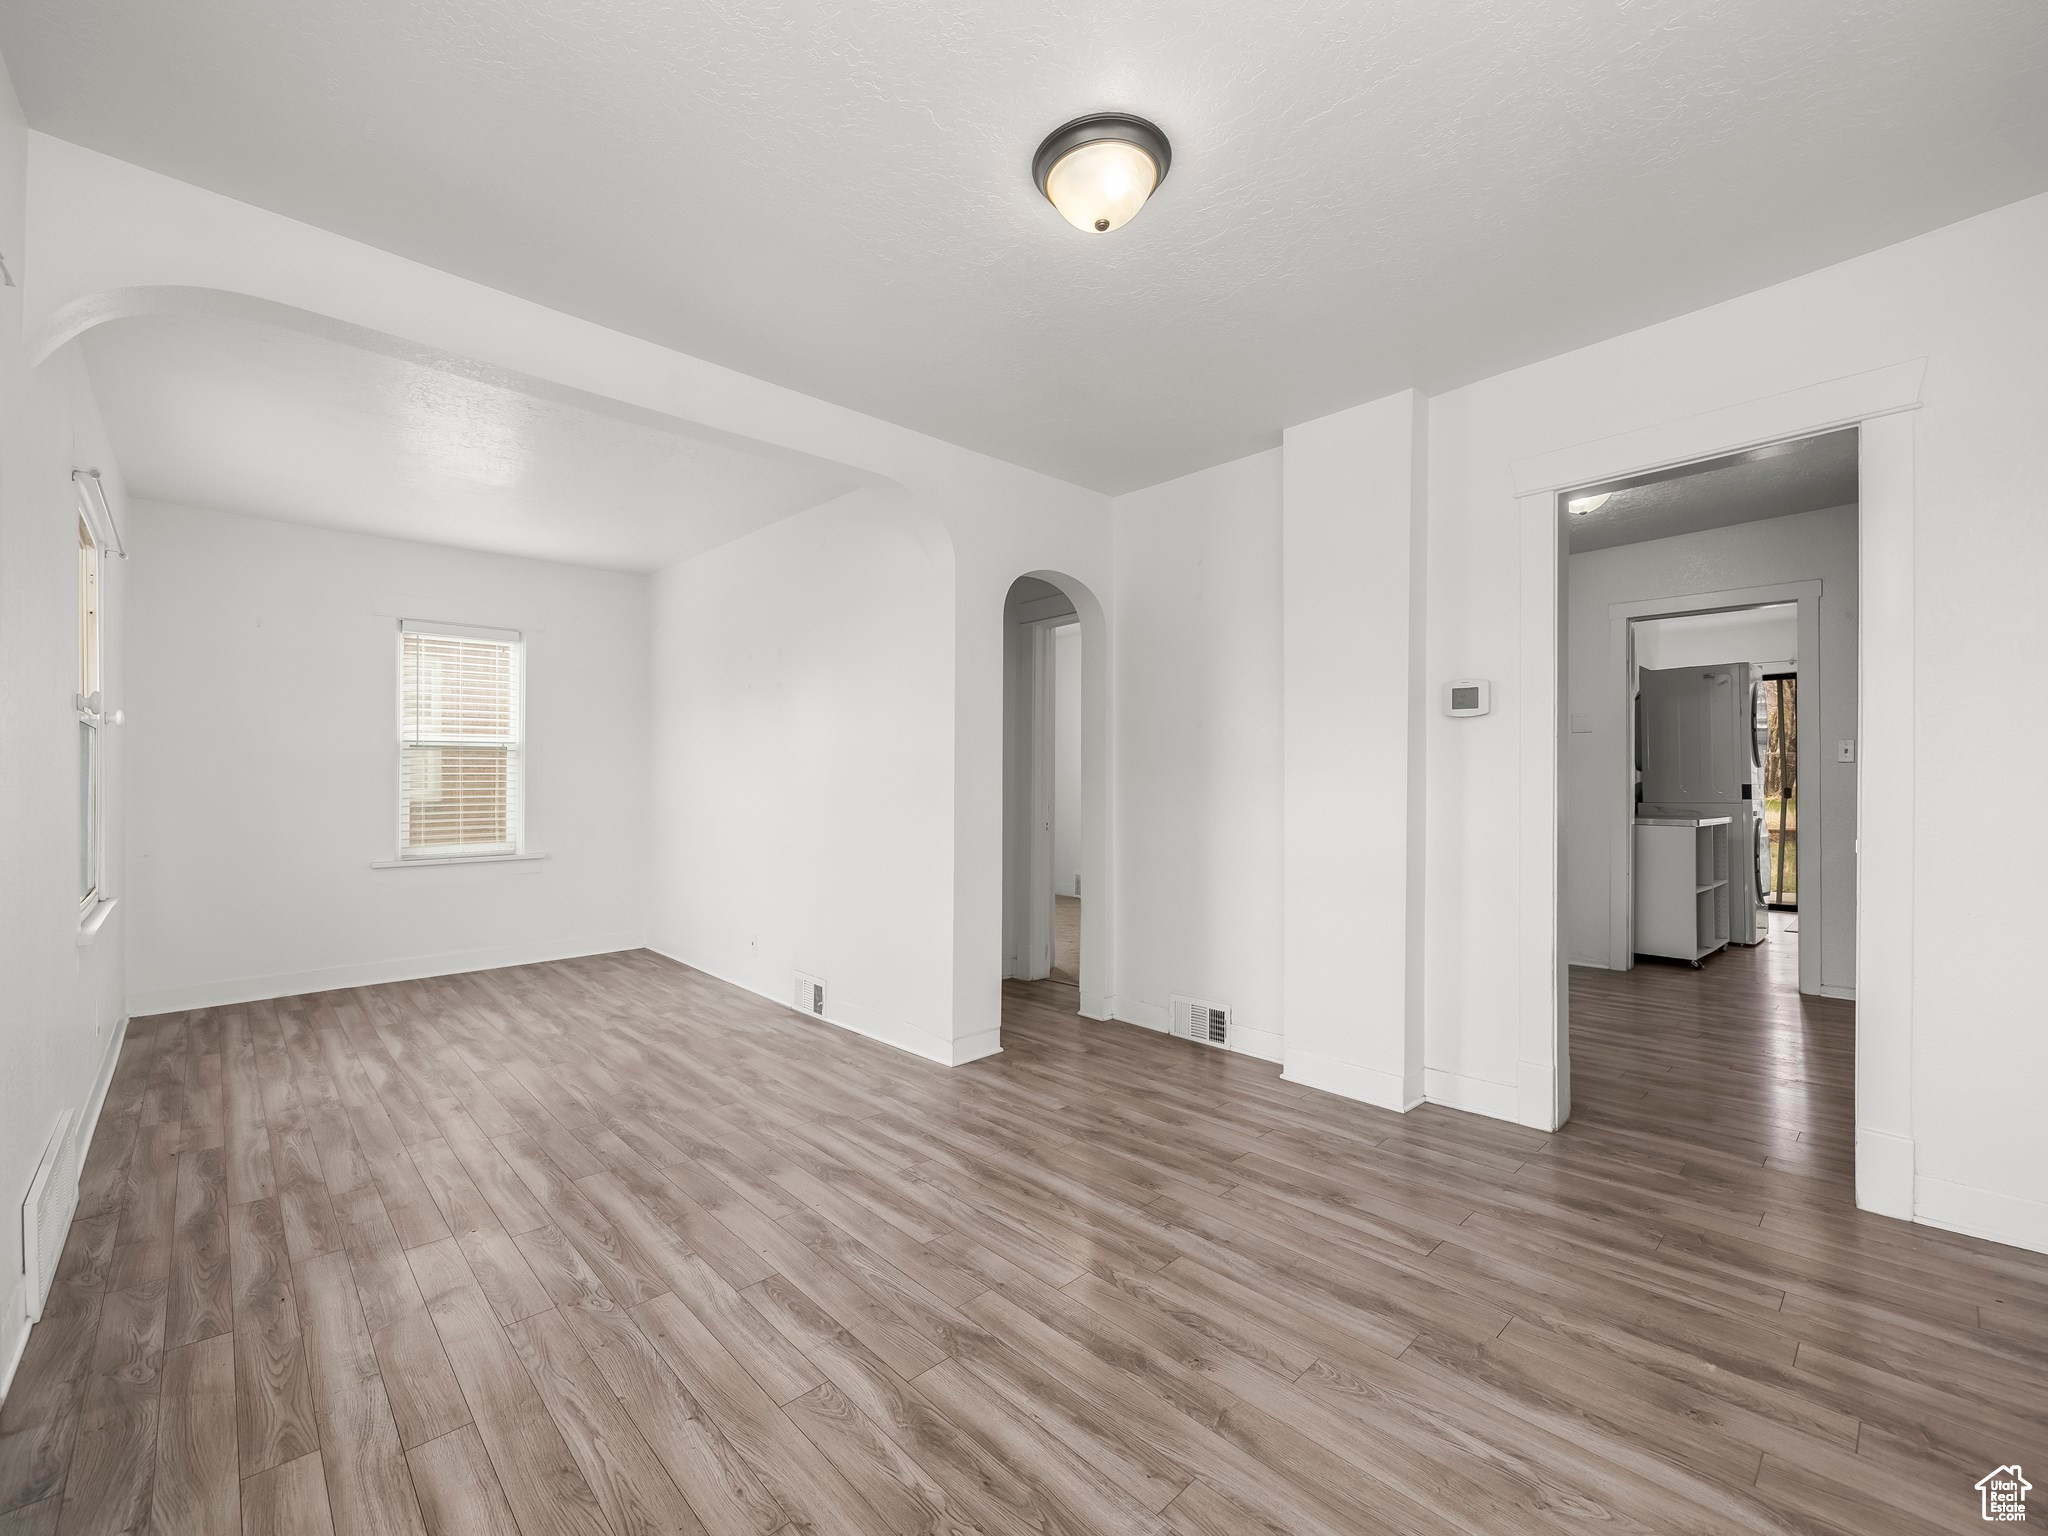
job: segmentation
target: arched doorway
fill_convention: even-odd
[[[1003,911],[1003,973],[1006,979],[1048,982],[1050,997],[1086,1017],[1109,1018],[1111,1011],[1111,899],[1108,851],[1108,649],[1101,606],[1084,584],[1060,573],[1040,570],[1018,577],[1004,602]]]

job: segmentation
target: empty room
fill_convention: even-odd
[[[0,1303],[0,1536],[1552,1536],[1565,1530],[1859,1536],[2020,1524],[2048,1457],[2048,825],[2039,812],[2048,634],[2048,12],[2033,0],[1848,8],[1813,3],[1070,5],[0,0]]]

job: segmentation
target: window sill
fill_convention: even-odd
[[[372,861],[370,867],[374,869],[390,869],[537,861],[545,859],[549,856],[543,853],[522,852],[522,853],[403,859]]]
[[[79,947],[86,947],[94,942],[118,902],[118,898],[107,898],[99,901],[81,912],[76,942]]]

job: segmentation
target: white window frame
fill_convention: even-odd
[[[481,851],[466,852],[434,845],[412,848],[404,844],[400,815],[392,815],[396,856],[390,861],[376,861],[375,867],[409,867],[498,862],[536,858],[526,847],[525,828],[530,785],[527,727],[527,662],[524,632],[517,630],[402,618],[396,627],[394,716],[396,729],[393,787],[395,812],[404,808],[406,787],[405,638],[408,634],[485,641],[510,645],[513,653],[513,728],[508,743],[514,755],[516,777],[507,830],[509,849],[493,845]]]

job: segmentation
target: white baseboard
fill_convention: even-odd
[[[1855,1145],[1855,1195],[1857,1207],[1906,1221],[1915,1218],[1915,1149],[1912,1139],[1871,1128],[1857,1127]]]
[[[1856,1000],[1856,990],[1852,985],[1848,987],[1824,984],[1819,987],[1819,995],[1828,998],[1852,1001]]]
[[[945,1066],[956,1066],[1001,1051],[999,1030],[984,1031],[955,1040],[898,1020],[879,1016],[838,1003],[824,1016],[802,1013],[793,1007],[783,982],[734,975],[689,956],[678,948],[651,942],[645,946],[654,953],[783,1006],[799,1017],[833,1026]]]
[[[129,1018],[123,1016],[109,1033],[94,1081],[81,1112],[78,1135],[79,1162],[82,1168],[98,1123],[125,1037]],[[26,1319],[25,1276],[16,1274],[0,1298],[0,1315],[14,1331],[14,1336],[5,1347],[5,1364],[0,1369],[0,1401],[4,1401],[24,1353],[31,1330]]]
[[[1170,1017],[1168,1009],[1141,999],[1118,996],[1110,1000],[1112,1018],[1162,1033],[1170,1032]]]
[[[2048,1253],[2048,1203],[1920,1176],[1913,1180],[1913,1219],[1921,1223],[2039,1253]]]
[[[1236,1052],[1277,1064],[1284,1061],[1284,1037],[1279,1033],[1240,1025],[1233,1021],[1231,1025],[1231,1048]]]
[[[1569,1088],[1568,1074],[1561,1077],[1558,1066],[1551,1062],[1523,1058],[1517,1062],[1516,1110],[1509,1118],[1526,1127],[1550,1133],[1556,1131],[1568,1114]]]
[[[953,1041],[948,1065],[958,1066],[1002,1052],[999,1028],[959,1038]]]
[[[12,1336],[4,1346],[5,1364],[0,1370],[0,1404],[4,1402],[25,1351],[31,1330],[26,1311],[26,1275],[16,1274],[10,1278],[4,1289],[0,1291],[0,1318],[4,1318]]]
[[[1078,1011],[1081,1016],[1097,1020],[1109,1020],[1115,1018],[1115,998],[1082,990],[1079,995],[1079,1004]]]
[[[1519,1089],[1516,1085],[1502,1084],[1437,1069],[1426,1069],[1424,1075],[1424,1092],[1428,1102],[1468,1112],[1509,1121],[1517,1119]]]
[[[1289,1046],[1284,1054],[1282,1078],[1353,1100],[1404,1113],[1425,1101],[1419,1074],[1412,1084],[1396,1074]]]
[[[78,1143],[80,1165],[82,1169],[104,1105],[125,1039],[129,1018],[125,1014],[109,1033],[93,1088],[81,1118],[81,1133]]]
[[[1281,1063],[1283,1037],[1278,1033],[1243,1025],[1233,1019],[1230,1028],[1230,1051],[1275,1063]],[[1141,999],[1120,997],[1111,1000],[1114,1018],[1162,1033],[1170,1033],[1170,1013],[1167,1008]]]
[[[637,931],[594,935],[553,944],[489,947],[466,951],[356,963],[291,973],[229,979],[130,992],[129,1014],[140,1017],[342,989],[547,962],[646,947],[645,935]]]

